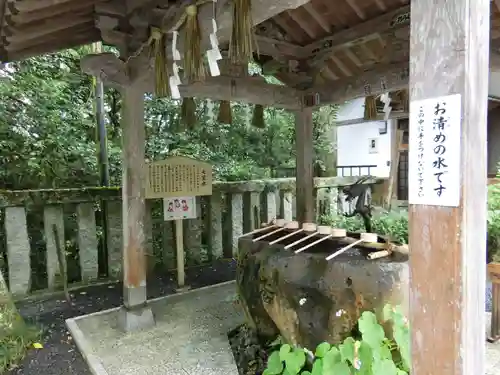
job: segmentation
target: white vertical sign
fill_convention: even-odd
[[[409,144],[409,203],[413,204],[458,207],[460,199],[461,125],[461,94],[452,95],[410,102]]]

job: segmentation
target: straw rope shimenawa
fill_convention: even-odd
[[[145,48],[151,48],[150,56],[154,58],[155,80],[155,95],[159,97],[167,97],[170,91],[169,80],[169,73],[166,49],[167,38],[166,34],[177,31],[184,25],[184,51],[183,68],[184,78],[189,82],[204,81],[206,74],[203,56],[201,48],[201,30],[198,18],[198,7],[204,4],[212,2],[214,0],[200,0],[187,7],[172,28],[165,29],[166,16],[162,19],[160,28],[151,28],[148,40],[131,56],[127,58],[126,63],[132,59],[140,55]],[[233,21],[229,52],[229,58],[232,63],[246,64],[252,60],[255,44],[251,6],[251,0],[233,0]],[[196,106],[193,98],[184,98],[181,108],[181,121],[190,128],[194,127],[196,114],[195,115]],[[222,101],[219,110],[219,121],[226,123],[232,123],[231,105],[229,101]],[[265,126],[262,106],[255,106],[252,124],[260,128]]]
[[[158,97],[166,97],[170,95],[169,76],[170,76],[168,66],[166,51],[166,46],[167,38],[166,34],[162,33],[160,29],[156,28],[152,28],[151,33],[153,41],[153,48],[149,51],[154,59],[155,83],[155,95]]]
[[[376,119],[377,115],[377,111],[376,102],[377,99],[376,96],[371,95],[366,97],[365,97],[364,118],[366,120],[371,120]]]
[[[251,0],[234,0],[233,7],[233,19],[229,50],[229,55],[230,61],[234,64],[249,63],[253,58],[254,47],[257,47],[255,40],[253,28],[252,9]]]

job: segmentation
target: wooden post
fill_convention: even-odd
[[[486,208],[486,133],[490,16],[490,0],[421,0],[411,2],[410,77],[411,101],[410,122],[410,132],[415,131],[420,105],[414,101],[454,94],[461,94],[461,120],[460,199],[458,207],[449,207],[411,204],[409,208],[410,258],[410,311],[412,362],[411,375],[485,375],[485,340]],[[418,155],[419,150],[410,139],[410,160]],[[432,121],[425,123],[425,130],[434,131]],[[415,170],[410,169],[410,175],[416,183]],[[451,159],[450,164],[459,162]]]
[[[177,277],[177,285],[176,292],[185,292],[191,288],[185,284],[185,257],[184,240],[184,236],[183,229],[184,223],[182,219],[179,219],[174,222],[175,227],[176,249]]]
[[[122,120],[123,124],[122,192],[123,216],[123,266],[124,288],[124,301],[123,328],[127,331],[148,327],[154,325],[154,320],[151,310],[146,304],[147,300],[146,279],[146,245],[144,228],[146,207],[144,181],[145,183],[145,137],[144,114],[144,92],[141,85],[136,81],[122,90],[123,100]]]
[[[400,148],[402,141],[403,135],[403,131],[398,129],[398,121],[394,118],[391,122],[391,157],[390,172],[387,184],[386,196],[384,198],[384,205],[386,209],[391,210],[392,202],[395,196],[397,197],[397,179],[399,167],[400,153]]]
[[[314,156],[313,133],[312,108],[305,108],[295,113],[296,149],[296,212],[297,219],[300,223],[307,222],[313,222],[314,218],[314,207],[315,209],[314,195],[313,154]]]

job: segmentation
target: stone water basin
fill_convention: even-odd
[[[345,241],[334,239],[328,239],[296,255],[295,250],[315,241],[321,236],[311,238],[289,249],[284,247],[308,235],[304,232],[296,234],[276,244],[269,243],[291,232],[285,230],[253,243],[254,238],[262,236],[266,232],[240,237],[239,242],[239,255],[237,273],[237,285],[241,302],[249,324],[265,339],[271,339],[281,334],[288,343],[312,349],[324,341],[336,343],[351,335],[352,331],[356,329],[356,322],[363,311],[372,310],[379,314],[386,303],[403,306],[404,310],[408,312],[409,275],[408,256],[396,253],[390,256],[373,260],[367,259],[367,254],[377,250],[360,247],[355,247],[329,261],[324,260],[328,255],[345,246]],[[359,234],[348,233],[348,237],[359,238]],[[379,242],[386,241],[379,237]]]

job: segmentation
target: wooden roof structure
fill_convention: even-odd
[[[409,0],[373,0],[369,1],[353,0],[286,0],[282,1],[254,0],[252,5],[259,55],[254,56],[266,73],[273,74],[288,87],[320,94],[322,103],[339,102],[355,97],[378,93],[387,89],[394,90],[407,87],[409,48],[409,27],[410,13]],[[137,52],[147,40],[150,26],[165,26],[176,22],[186,7],[194,1],[186,0],[0,0],[0,61],[7,62],[99,41],[117,47],[124,59]],[[211,25],[210,20],[215,9],[219,26],[218,37],[223,48],[227,47],[231,30],[231,0],[219,0],[203,6],[200,12],[201,26],[205,32],[203,38],[207,40]],[[491,6],[492,65],[496,69],[498,59],[495,48],[500,48],[500,14],[497,0]]]
[[[443,126],[445,112],[453,116],[446,134],[454,137],[448,144],[447,161],[454,177],[446,181],[449,201],[438,199],[431,193],[433,201],[411,203],[409,223],[411,288],[410,303],[412,374],[468,375],[485,373],[484,298],[487,206],[476,202],[486,202],[486,125],[489,72],[499,70],[500,28],[500,0],[420,0],[412,2],[410,11],[409,0],[252,0],[252,16],[259,53],[254,56],[265,72],[278,78],[284,85],[269,84],[261,77],[248,76],[247,65],[227,64],[227,59],[221,61],[221,75],[187,80],[179,85],[174,81],[181,97],[248,102],[257,105],[292,109],[295,115],[297,174],[297,214],[299,223],[314,221],[313,146],[313,108],[319,105],[343,102],[358,97],[375,97],[383,93],[408,90],[412,104],[417,105],[420,125],[438,133],[428,133],[427,140],[443,139],[439,126]],[[82,70],[121,88],[123,105],[123,167],[127,177],[123,179],[124,287],[125,326],[129,312],[137,320],[139,308],[144,325],[154,323],[153,315],[147,306],[144,225],[145,202],[144,198],[144,94],[155,80],[150,48],[151,27],[161,28],[161,40],[177,29],[181,38],[179,49],[182,54],[184,29],[176,27],[185,15],[192,21],[190,30],[199,28],[202,40],[198,49],[198,38],[190,38],[192,50],[208,51],[213,15],[217,20],[217,39],[224,55],[232,34],[233,0],[0,0],[0,60],[4,63],[100,40],[119,49],[120,57],[110,53],[90,55],[82,60]],[[444,188],[440,170],[442,159],[423,168],[412,170],[416,188],[434,188],[440,198]],[[426,143],[421,155],[437,156],[436,148]],[[203,60],[197,52],[198,64]]]

